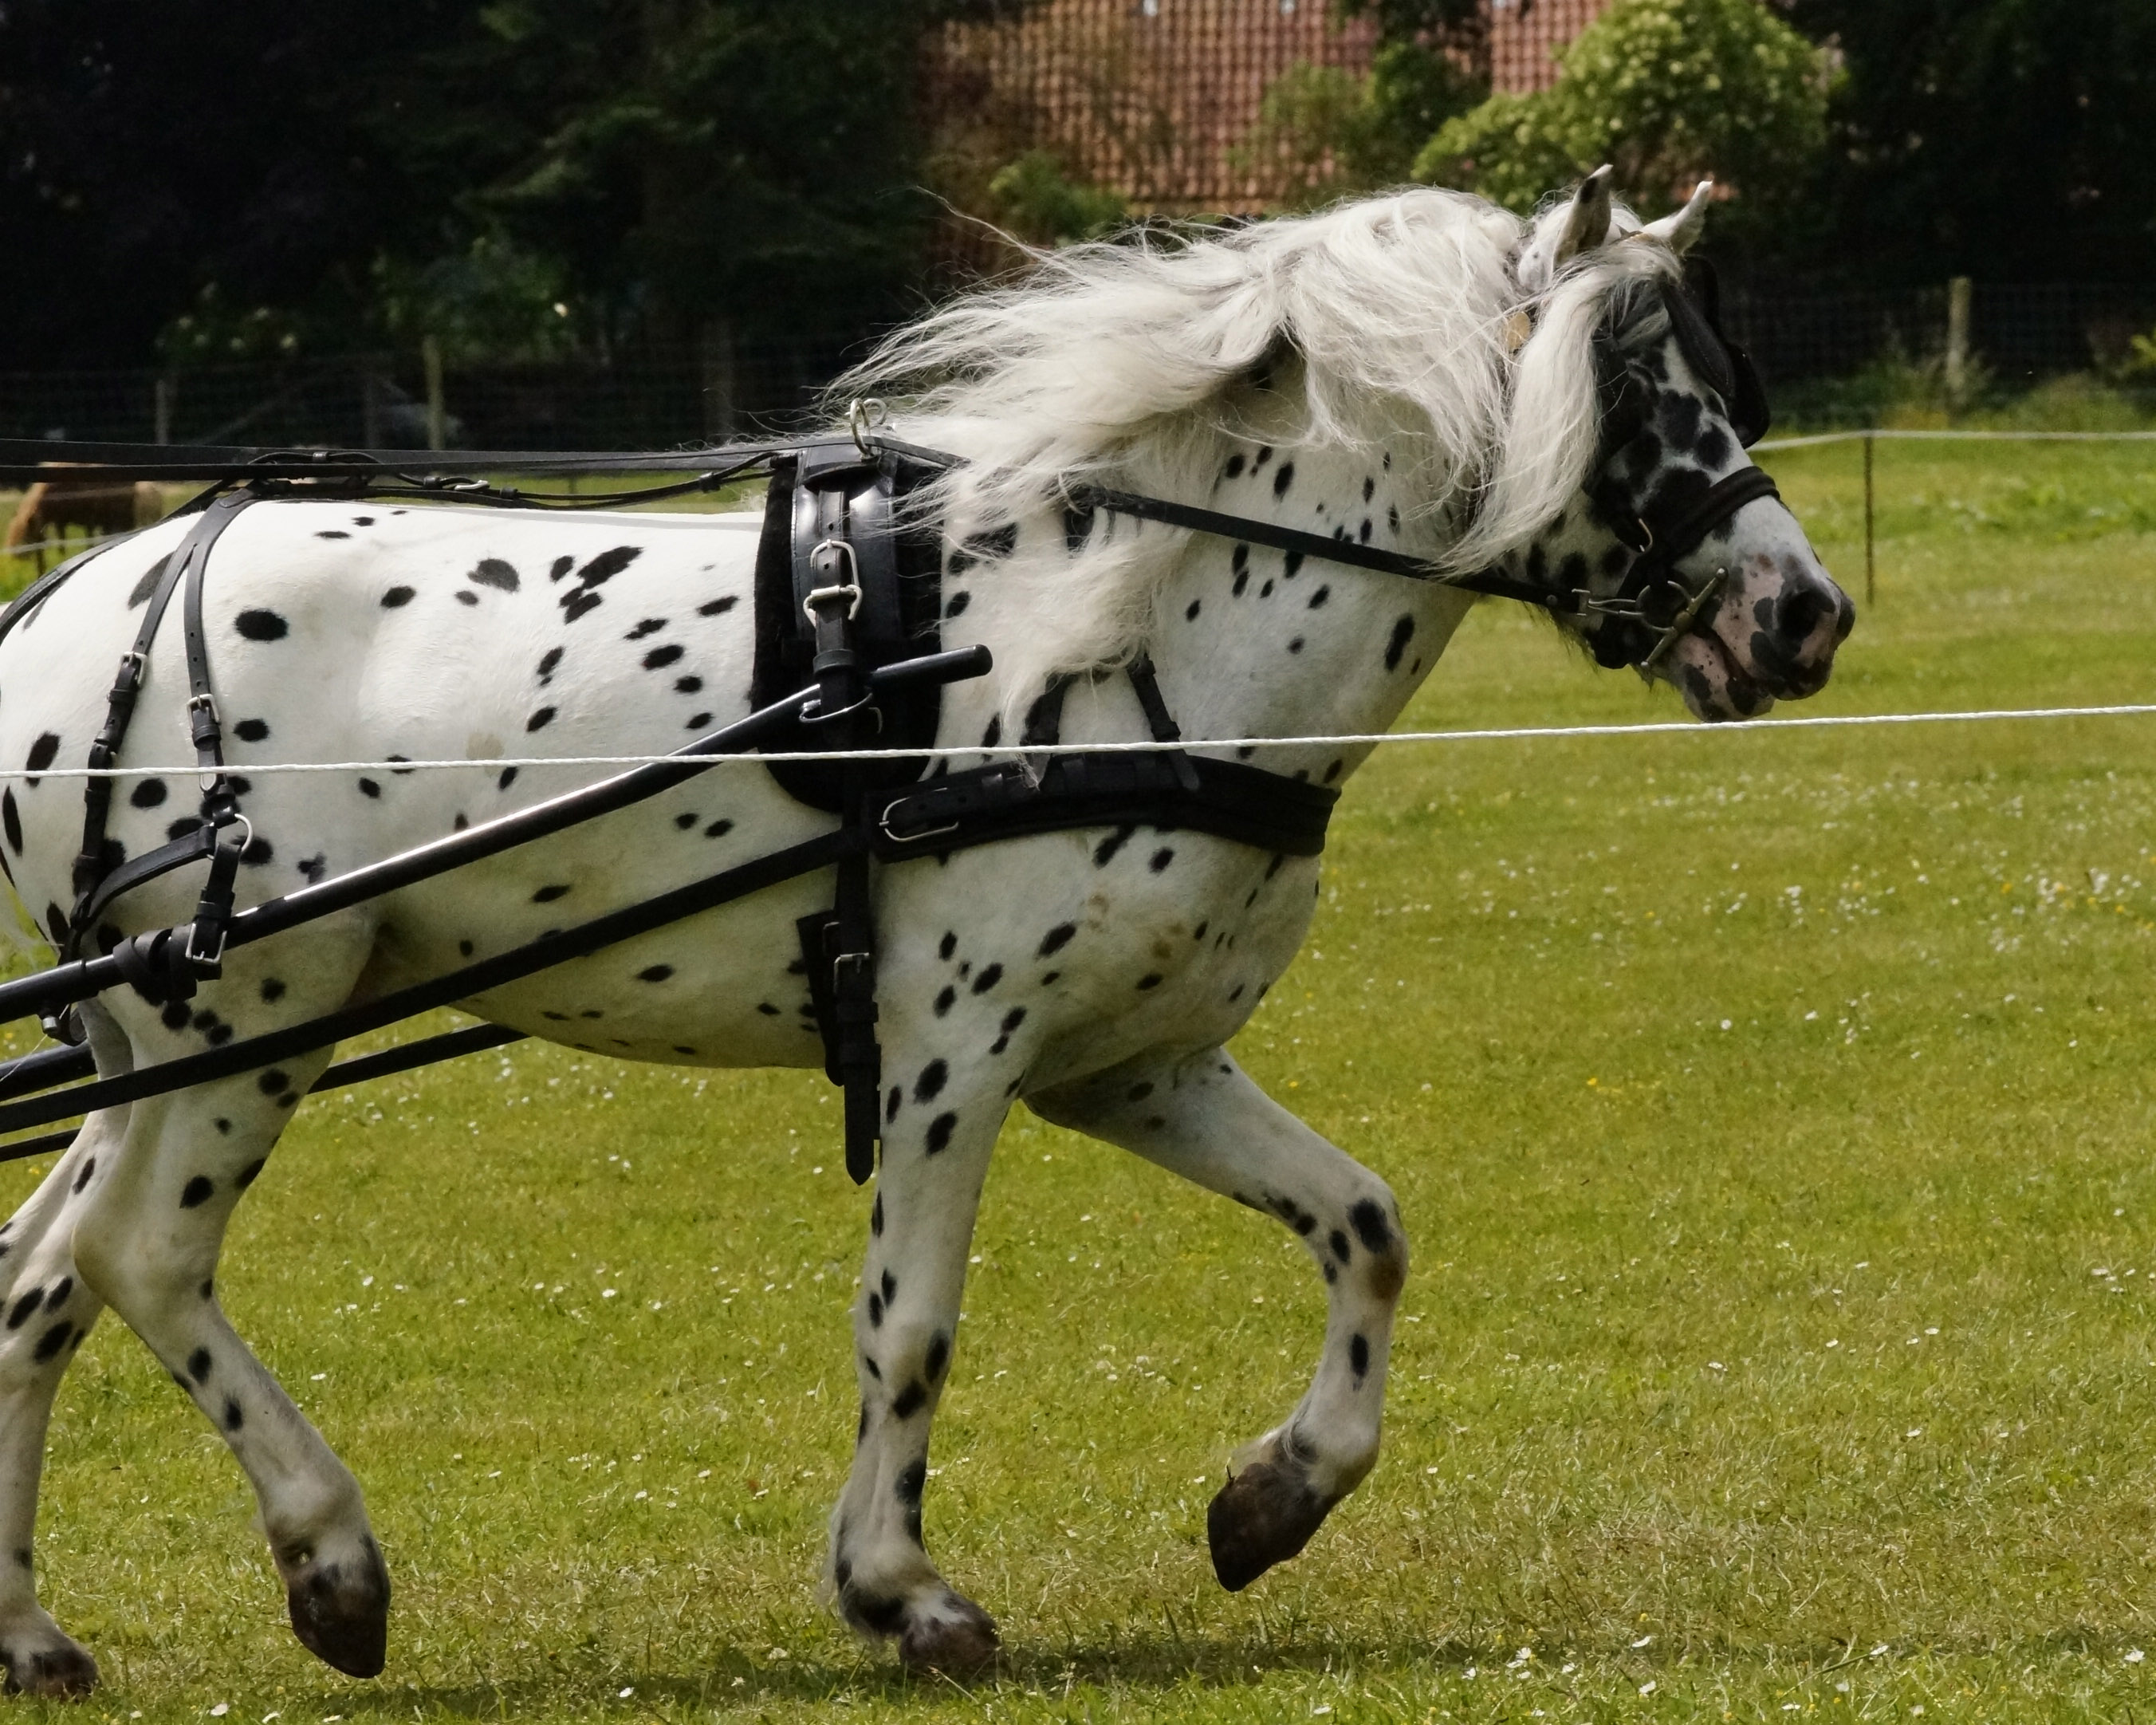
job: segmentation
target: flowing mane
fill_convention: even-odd
[[[833,387],[832,402],[878,394],[893,402],[901,436],[968,458],[924,502],[942,512],[952,539],[1053,518],[1068,478],[1203,501],[1230,440],[1255,434],[1282,446],[1385,447],[1409,481],[1413,548],[1450,568],[1485,568],[1542,531],[1580,486],[1596,443],[1599,410],[1592,336],[1614,292],[1677,266],[1663,245],[1602,246],[1561,269],[1550,266],[1564,206],[1529,222],[1464,193],[1417,188],[1228,230],[1194,227],[1045,254],[1021,282],[968,294],[895,334]],[[1075,557],[1060,532],[1024,531],[997,579],[1032,590],[1023,640],[998,649],[1013,699],[1050,673],[1111,665],[1134,650],[1152,623],[1150,598],[1188,536],[1159,531],[1094,536]],[[1295,397],[1285,428],[1276,395]]]

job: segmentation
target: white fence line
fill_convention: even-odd
[[[80,535],[11,547],[0,547],[0,556],[25,556],[80,543],[85,546],[103,535]]]
[[[824,752],[776,751],[698,757],[675,753],[298,762],[229,762],[226,771],[243,775],[367,773],[403,774],[426,770],[501,770],[566,767],[628,768],[662,763],[737,764],[972,757],[1045,757],[1062,754],[1167,752],[1172,751],[1368,746],[1670,735],[1695,737],[1877,726],[2156,716],[2156,703],[2087,706],[1804,716],[1707,723],[1660,721],[1442,731],[1117,742],[978,745]],[[0,780],[183,778],[201,772],[198,762],[182,764],[91,768],[54,766],[0,769]]]
[[[1762,441],[1752,446],[1753,454],[1861,443],[1863,454],[1865,591],[1866,606],[1876,603],[1875,446],[1880,441],[2081,443],[2118,442],[2156,442],[2156,430],[2123,431],[2039,431],[1976,429],[1931,429],[1871,428],[1808,434]]]
[[[1814,434],[1762,441],[1752,446],[1754,453],[1863,441],[1927,441],[2137,442],[2156,441],[2156,430],[2119,431],[2040,431],[2030,430],[1885,429],[1875,428]]]

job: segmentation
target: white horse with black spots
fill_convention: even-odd
[[[1616,593],[1629,558],[1613,521],[1743,468],[1722,400],[1691,370],[1652,288],[1676,276],[1701,207],[1643,231],[1595,178],[1532,225],[1467,197],[1418,190],[1238,230],[1060,253],[1019,286],[963,299],[897,336],[845,387],[903,398],[898,434],[968,458],[936,495],[947,536],[944,645],[991,647],[995,675],[946,691],[940,742],[949,748],[1009,737],[1051,677],[1077,674],[1062,720],[1068,742],[1147,736],[1128,681],[1098,674],[1147,652],[1188,739],[1379,732],[1428,675],[1472,599],[1462,592],[1106,516],[1074,539],[1061,488],[1074,477],[1563,588]],[[1387,1184],[1260,1091],[1224,1049],[1296,953],[1312,913],[1318,865],[1186,831],[1057,832],[880,870],[875,883],[887,1117],[853,1337],[861,1408],[852,1470],[832,1517],[829,1574],[840,1612],[917,1666],[973,1666],[998,1645],[993,1625],[931,1563],[920,1527],[931,1425],[952,1364],[970,1236],[993,1144],[1014,1101],[1276,1216],[1299,1235],[1325,1277],[1330,1312],[1314,1378],[1296,1406],[1235,1455],[1208,1524],[1219,1579],[1237,1589],[1296,1552],[1372,1467],[1407,1240]],[[242,902],[256,902],[574,787],[579,769],[496,768],[505,755],[660,752],[748,710],[756,516],[583,516],[272,500],[244,511],[217,545],[208,577],[208,650],[239,777],[254,762],[458,758],[470,770],[252,777]],[[202,1409],[251,1479],[297,1635],[339,1670],[370,1676],[383,1666],[389,1584],[356,1481],[227,1321],[213,1281],[228,1223],[328,1054],[95,1113],[0,1237],[0,1656],[13,1686],[45,1695],[88,1690],[96,1666],[37,1601],[31,1548],[44,1440],[58,1381],[101,1309],[114,1307]],[[116,990],[84,1011],[100,1073],[118,1074],[316,1016],[829,829],[752,764],[721,767],[648,803],[238,951],[192,1003],[160,1008]],[[797,880],[465,1003],[482,1018],[599,1054],[670,1063],[812,1067],[822,1058],[793,925],[831,901],[829,874]],[[155,526],[84,567],[0,648],[0,761],[30,769],[7,783],[0,853],[21,899],[60,938],[82,819],[81,783],[38,771],[84,757],[156,566],[187,531],[184,519]],[[1727,572],[1714,607],[1660,665],[1699,717],[1732,717],[1819,687],[1854,614],[1778,500],[1745,504],[1677,567],[1688,583]],[[167,619],[126,748],[136,764],[168,760],[187,735],[178,625]],[[110,831],[131,856],[193,824],[192,781],[123,780]],[[100,940],[186,920],[198,883],[187,870],[121,900]],[[1614,358],[1645,382],[1650,413],[1622,449],[1603,449],[1598,367]],[[1367,751],[1322,743],[1268,751],[1265,767],[1337,784]]]

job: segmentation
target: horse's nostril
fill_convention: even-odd
[[[1779,630],[1785,640],[1800,642],[1809,638],[1831,606],[1826,594],[1817,586],[1809,583],[1786,591],[1779,611]]]

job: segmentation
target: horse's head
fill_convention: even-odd
[[[1584,485],[1554,521],[1507,560],[1508,573],[1553,595],[1553,610],[1605,667],[1627,664],[1676,685],[1696,717],[1709,720],[1758,717],[1778,698],[1813,695],[1827,681],[1835,650],[1855,622],[1855,607],[1827,574],[1799,524],[1744,451],[1766,429],[1766,404],[1748,359],[1720,336],[1712,275],[1696,266],[1689,286],[1675,263],[1701,232],[1709,188],[1705,183],[1676,214],[1642,228],[1611,206],[1605,167],[1538,223],[1518,266],[1523,287],[1543,291],[1572,270],[1623,247],[1659,247],[1660,259],[1636,254],[1623,261],[1645,264],[1608,297],[1594,339],[1601,407],[1599,435]]]

